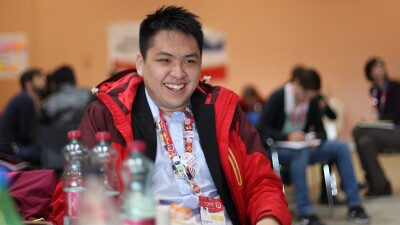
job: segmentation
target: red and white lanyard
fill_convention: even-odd
[[[200,188],[194,181],[195,170],[194,170],[193,166],[195,162],[195,156],[191,153],[193,152],[193,148],[194,130],[193,132],[194,119],[193,115],[189,107],[186,107],[185,113],[184,124],[184,131],[183,136],[185,143],[185,151],[180,158],[173,142],[164,117],[160,110],[160,119],[159,124],[160,134],[161,138],[165,145],[164,146],[168,153],[169,158],[173,161],[173,167],[176,173],[181,177],[187,180],[191,187],[193,191],[196,195],[201,195],[201,192]]]
[[[386,103],[387,93],[386,89],[382,90],[382,91],[379,102],[379,107],[378,104],[378,89],[374,88],[372,92],[372,98],[371,102],[373,106],[377,107],[378,111],[379,112],[383,112],[384,108]]]
[[[292,129],[297,130],[295,129],[300,129],[303,124],[304,124],[306,116],[307,111],[306,108],[307,107],[306,104],[302,104],[297,107],[293,107],[291,115]]]

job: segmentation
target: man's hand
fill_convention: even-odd
[[[290,133],[288,136],[288,141],[304,141],[305,139],[306,134],[302,131],[297,131]]]
[[[280,225],[280,223],[273,217],[266,217],[262,219],[256,224],[259,225]]]

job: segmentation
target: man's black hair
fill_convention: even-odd
[[[380,63],[383,65],[385,65],[384,61],[380,58],[378,57],[374,57],[370,59],[369,59],[366,64],[365,69],[365,73],[366,77],[369,81],[373,81],[372,75],[372,71],[374,67]],[[386,70],[385,72],[385,76],[387,77]]]
[[[76,82],[75,77],[73,69],[69,66],[68,65],[64,65],[55,70],[51,76],[51,81],[58,85],[62,84],[63,83],[67,83],[74,84],[75,86]]]
[[[298,80],[301,87],[302,86],[304,89],[309,90],[320,90],[321,86],[321,80],[319,75],[317,71],[312,69],[306,69],[301,66],[300,66],[293,68],[291,81]]]
[[[26,82],[31,81],[32,81],[35,76],[39,76],[41,73],[39,69],[29,69],[22,73],[22,75],[20,77],[20,84],[23,90],[26,90]]]
[[[203,41],[204,37],[201,24],[198,20],[198,16],[190,12],[182,7],[172,6],[163,6],[154,13],[148,14],[145,20],[143,20],[140,26],[139,37],[139,41],[140,51],[144,59],[146,59],[147,50],[151,47],[152,41],[155,35],[160,31],[166,30],[169,31],[178,31],[194,37],[200,50],[200,54],[202,53]]]
[[[289,81],[293,81],[299,76],[301,76],[301,74],[307,72],[307,70],[304,66],[298,65],[299,66],[295,66],[292,71],[292,73],[291,80]]]

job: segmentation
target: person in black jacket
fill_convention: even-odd
[[[353,135],[363,170],[365,171],[365,176],[369,189],[366,193],[367,196],[374,196],[391,195],[392,192],[390,183],[386,177],[380,164],[377,158],[377,154],[384,152],[400,151],[400,83],[389,79],[382,59],[376,57],[370,59],[365,66],[365,73],[366,77],[370,82],[372,86],[370,90],[371,100],[372,105],[377,111],[379,120],[385,120],[392,121],[394,125],[393,129],[386,129],[357,126],[353,131]]]
[[[40,162],[40,152],[36,145],[35,134],[36,122],[35,111],[39,106],[41,101],[41,97],[45,90],[45,79],[42,73],[39,69],[32,68],[23,72],[20,77],[21,92],[20,92],[12,98],[5,109],[2,119],[2,124],[0,128],[0,152],[15,158],[17,161],[20,160],[29,162],[35,166],[39,166]]]
[[[264,106],[259,123],[257,127],[262,139],[265,140],[270,137],[277,141],[305,141],[307,136],[307,132],[313,131],[317,139],[326,140],[326,134],[321,117],[321,112],[316,97],[320,89],[321,83],[320,78],[317,72],[299,67],[293,71],[293,75],[290,81],[284,87],[279,89],[272,94]],[[289,168],[291,185],[294,185],[296,206],[299,214],[299,220],[301,224],[308,224],[317,225],[322,224],[317,217],[309,200],[306,173],[306,168],[308,164],[324,161],[332,161],[336,163],[342,179],[343,187],[347,197],[347,203],[349,207],[348,218],[357,223],[370,223],[370,219],[362,207],[352,163],[350,150],[347,143],[342,141],[335,140],[333,141],[323,141],[321,145],[315,148],[293,149],[278,147],[279,160],[282,165]]]

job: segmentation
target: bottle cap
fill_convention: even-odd
[[[77,130],[72,130],[68,132],[68,139],[71,140],[80,140],[81,138],[81,131]]]
[[[128,143],[127,147],[129,151],[130,152],[139,152],[143,153],[145,151],[146,147],[146,145],[144,141],[140,140],[135,140],[133,141],[129,143]]]
[[[110,133],[108,132],[97,132],[96,135],[96,140],[99,141],[109,141],[110,139]]]

